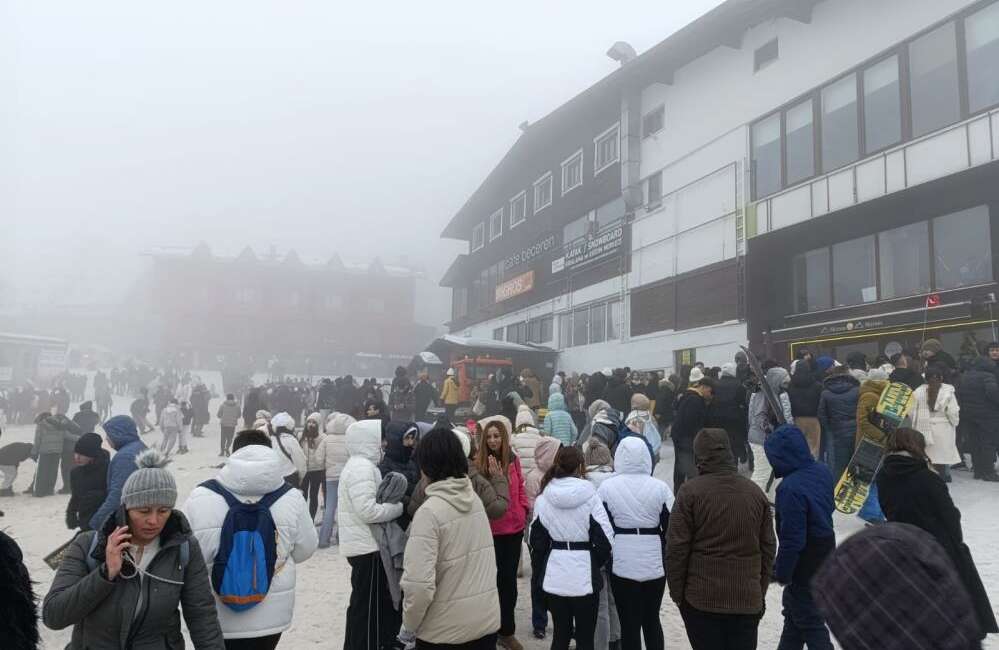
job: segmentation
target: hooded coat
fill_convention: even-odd
[[[265,599],[247,611],[237,612],[215,600],[223,636],[228,639],[251,638],[281,633],[290,627],[294,610],[297,565],[309,559],[318,547],[318,536],[303,495],[293,488],[280,497],[269,509],[277,531],[275,573]],[[215,479],[242,503],[254,503],[284,485],[283,465],[273,448],[260,445],[250,445],[233,452]],[[229,509],[224,497],[207,488],[199,486],[194,488],[182,508],[187,517],[206,564],[211,566],[219,551],[222,527]]]
[[[84,530],[91,530],[90,521],[94,515],[103,503],[107,495],[108,468],[110,460],[110,455],[106,450],[100,449],[97,456],[89,463],[74,467],[70,474],[71,495],[66,511],[66,526],[71,529],[80,528]]]
[[[929,406],[929,385],[923,384],[914,390],[915,406],[912,412],[912,427],[922,432],[926,441],[926,453],[932,463],[950,465],[962,462],[956,442],[956,430],[960,420],[960,406],[957,400],[954,387],[948,384],[942,384],[939,388],[933,410]]]
[[[708,415],[708,408],[705,400],[695,389],[687,389],[678,400],[675,416],[672,424],[671,435],[676,449],[691,450],[694,439],[698,432],[705,427]]]
[[[79,411],[73,417],[73,421],[80,429],[80,433],[93,433],[96,427],[100,422],[100,418],[98,414],[93,411],[93,405],[91,401],[87,401],[80,404]]]
[[[473,489],[469,477],[440,480],[428,485],[426,489],[426,501],[414,514],[404,555],[401,585],[403,596],[403,626],[422,641],[437,644],[460,644],[479,639],[496,632],[500,625],[494,545],[482,504]]]
[[[617,576],[641,582],[662,578],[665,574],[664,555],[670,512],[674,502],[674,495],[666,483],[652,476],[652,463],[646,447],[636,438],[625,438],[617,447],[614,463],[616,473],[598,487],[598,494],[606,509],[614,531],[612,573]],[[634,529],[659,529],[659,534],[631,534]]]
[[[857,404],[859,397],[859,382],[850,374],[828,376],[824,382],[824,389],[821,394],[818,409],[818,416],[823,432],[835,438],[841,438],[846,436],[855,437],[857,428]]]
[[[540,491],[540,484],[546,472],[550,469],[559,450],[562,445],[558,439],[551,437],[542,437],[536,446],[534,456],[534,466],[525,476],[525,492],[529,505],[529,509],[533,511],[535,501]]]
[[[100,529],[103,523],[121,504],[121,492],[126,480],[137,469],[135,458],[148,447],[139,438],[135,423],[129,416],[119,415],[107,420],[103,426],[108,442],[116,451],[108,466],[107,483],[107,495],[101,505],[91,518],[89,524],[89,529]]]
[[[542,429],[548,435],[557,439],[564,445],[571,445],[576,440],[578,433],[575,423],[566,409],[564,396],[559,393],[551,394],[548,401],[548,412],[545,418]]]
[[[91,648],[140,648],[144,650],[180,650],[185,647],[178,610],[180,606],[194,646],[199,649],[223,650],[224,646],[206,565],[197,542],[183,513],[174,510],[159,536],[160,548],[145,570],[150,577],[108,581],[101,574],[107,539],[113,530],[127,521],[124,508],[119,507],[100,529],[79,534],[69,545],[43,603],[43,619],[46,626],[56,631],[74,625],[69,649],[76,650]],[[98,565],[91,571],[86,558],[95,534],[99,538],[92,554]],[[189,543],[188,561],[185,566],[181,561],[181,545]],[[141,594],[142,611],[136,612]]]
[[[625,413],[629,411],[631,402],[632,390],[631,386],[626,377],[615,374],[608,381],[602,398],[609,403],[611,407],[620,412]]]
[[[380,504],[376,502],[377,489],[383,478],[377,466],[381,455],[381,420],[361,420],[349,426],[346,433],[346,444],[349,457],[341,473],[338,488],[337,520],[341,555],[347,558],[379,552],[378,546],[371,528],[371,524],[386,523],[394,520],[403,514],[403,504]]]
[[[771,508],[763,491],[749,479],[738,474],[727,434],[718,430],[707,430],[696,437],[693,449],[699,475],[684,482],[677,494],[669,520],[667,539],[666,573],[670,596],[677,604],[686,603],[700,611],[723,614],[759,614],[763,612],[766,592],[770,583],[776,546]]]
[[[807,364],[801,363],[792,376],[787,391],[790,402],[793,417],[817,417],[818,407],[823,389],[823,385],[815,380],[814,376]]]
[[[508,478],[502,475],[486,476],[479,472],[474,463],[469,463],[468,477],[472,484],[473,489],[481,502],[487,517],[490,521],[502,518],[505,514],[509,506],[509,485]],[[427,498],[426,491],[429,482],[423,476],[415,487],[406,509],[407,513],[411,518]]]
[[[776,515],[779,550],[774,567],[774,574],[777,581],[783,584],[791,583],[807,585],[827,555],[836,546],[832,515],[834,508],[832,475],[827,466],[814,460],[803,433],[794,425],[785,425],[777,428],[764,444],[765,452],[776,477],[782,479],[776,490]]]
[[[999,633],[999,628],[988,597],[969,549],[963,539],[960,511],[955,506],[945,483],[924,461],[903,453],[892,453],[886,457],[876,478],[881,508],[889,521],[913,525],[930,533],[943,548],[955,567],[966,590],[971,597],[983,633]]]
[[[357,421],[351,416],[345,413],[335,412],[328,417],[325,427],[326,436],[324,437],[326,480],[339,480],[341,472],[347,461],[348,457],[345,434],[349,426]]]
[[[534,425],[533,415],[527,407],[523,406],[518,411],[515,427],[519,430],[522,425],[525,430],[514,432],[511,439],[511,447],[520,459],[525,475],[533,469],[535,464],[534,453],[536,447],[542,436],[538,429]]]
[[[995,429],[999,428],[999,384],[996,379],[994,362],[986,357],[980,357],[975,359],[970,370],[964,374],[957,389],[957,397],[961,407],[962,415],[968,424],[972,424],[977,427]]]
[[[403,440],[410,435],[415,439],[419,434],[416,424],[411,422],[391,421],[385,426],[385,437],[386,445],[383,456],[378,468],[383,477],[392,472],[396,472],[406,477],[408,485],[406,495],[411,494],[420,478],[420,471],[413,454],[414,448],[405,446]]]
[[[609,561],[614,534],[610,521],[593,485],[584,479],[573,477],[552,479],[535,501],[535,515],[531,526],[530,543],[533,573],[532,577],[545,593],[565,597],[576,597],[599,593],[604,583],[600,569]],[[578,549],[558,547],[565,542],[589,544],[588,548]]]

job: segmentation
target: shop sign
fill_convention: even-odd
[[[564,255],[552,261],[552,274],[583,267],[618,254],[624,243],[624,224],[619,222],[593,234],[576,240],[565,246]]]
[[[503,261],[503,270],[507,271],[527,263],[539,256],[555,248],[556,244],[556,238],[555,234],[550,234],[545,239],[540,240],[516,253],[512,254]]]
[[[967,318],[971,316],[971,302],[960,302],[943,305],[929,309],[923,308],[906,310],[813,325],[803,325],[775,330],[771,333],[774,342],[801,340],[814,337],[833,336],[843,334],[854,334],[880,330],[887,328],[933,323]]]
[[[532,270],[517,276],[495,287],[495,301],[498,303],[523,294],[532,290],[534,286],[534,271]]]

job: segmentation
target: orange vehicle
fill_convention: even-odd
[[[455,371],[457,377],[459,389],[459,403],[470,403],[472,399],[472,393],[473,387],[483,388],[488,384],[490,376],[496,373],[499,368],[506,368],[512,372],[513,362],[508,359],[485,357],[465,357],[452,360],[451,366]]]

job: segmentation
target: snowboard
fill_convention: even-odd
[[[55,549],[44,557],[43,560],[52,570],[58,570],[64,555],[68,548],[82,531],[78,531],[72,538]]]
[[[914,407],[914,398],[912,389],[903,383],[892,382],[883,390],[875,409],[868,420],[877,428],[878,435],[866,435],[862,438],[843,475],[837,484],[834,497],[836,509],[846,514],[855,514],[862,508],[885,454],[885,445],[892,432],[899,427]]]
[[[757,356],[745,346],[740,346],[743,351],[746,355],[750,368],[757,378],[762,392],[771,412],[777,421],[778,426],[785,424],[784,411],[777,395],[774,393],[772,388],[766,380],[762,366]],[[769,494],[776,478],[772,470],[766,485],[765,493]]]

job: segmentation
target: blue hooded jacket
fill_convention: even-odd
[[[808,581],[824,557],[813,557],[812,547],[818,546],[830,551],[835,543],[832,515],[834,508],[832,476],[827,466],[814,461],[802,431],[793,425],[784,425],[777,428],[764,444],[765,452],[776,476],[783,479],[776,490],[776,513],[779,548],[774,567],[775,579],[783,584],[801,580]]]
[[[127,415],[118,415],[105,422],[103,426],[108,441],[116,451],[108,466],[107,485],[107,495],[103,503],[90,520],[90,529],[99,530],[105,519],[121,506],[121,493],[126,480],[137,469],[135,458],[148,447],[140,440],[134,420]]]
[[[573,444],[577,438],[578,432],[574,422],[566,409],[564,396],[558,392],[550,395],[548,402],[548,413],[545,418],[542,429],[545,433],[559,440],[563,445],[568,446]]]

